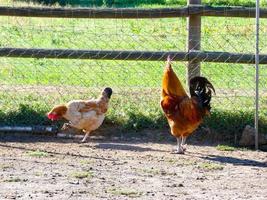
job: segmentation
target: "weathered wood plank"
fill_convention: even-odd
[[[191,15],[190,10],[189,8],[189,16],[187,19],[188,38],[187,41],[187,51],[189,52],[193,50],[194,51],[199,51],[201,48],[201,16],[199,15]],[[198,76],[200,76],[200,62],[196,60],[190,60],[189,58],[189,61],[187,65],[187,85],[189,86],[190,81],[193,77]],[[201,0],[188,0],[188,5],[199,5],[201,4]]]
[[[45,17],[56,18],[54,17],[63,18],[161,18],[182,17],[186,17],[188,14],[188,7],[175,8],[171,8],[149,9],[145,9],[113,8],[108,9],[96,8],[47,8],[25,7],[0,7],[0,15],[5,16],[10,16],[33,17]]]
[[[15,48],[0,48],[0,57],[8,57],[31,58],[42,58],[65,59],[91,59],[114,60],[133,60],[156,61],[165,61],[169,54],[174,61],[188,61],[209,62],[232,63],[255,64],[255,54],[246,54],[223,52],[213,52],[201,51],[181,52],[175,52],[153,51],[113,51],[91,50],[83,50],[61,49],[37,49]],[[263,53],[260,57],[260,64],[267,64],[267,55]]]
[[[211,16],[224,17],[234,17],[255,18],[255,8],[239,7],[230,6],[226,7],[213,6],[215,7],[200,5],[189,5],[189,6],[177,8],[160,8],[156,9],[116,8],[102,9],[104,8],[50,8],[28,7],[14,7],[0,6],[0,16],[40,17],[61,18],[160,18],[183,17],[187,17],[190,15]],[[260,11],[260,18],[267,18],[267,9],[263,7]]]
[[[239,7],[233,6],[225,7],[217,6],[211,7],[213,6],[194,5],[190,5],[189,7],[189,11],[190,15],[212,16],[219,17],[234,17],[251,18],[255,18],[255,8],[251,7]],[[260,17],[263,18],[267,18],[267,9],[265,8],[261,9],[260,10]]]
[[[181,61],[188,61],[187,53],[183,52],[160,52],[138,51],[113,51],[91,50],[82,50],[60,49],[35,49],[13,48],[0,48],[0,57],[12,57],[35,58],[47,58],[70,59],[92,59],[115,60],[155,60],[153,61],[160,60],[167,60],[167,55],[171,55],[173,59]]]

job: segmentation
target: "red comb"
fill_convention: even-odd
[[[59,117],[55,114],[50,113],[50,114],[47,115],[48,118],[53,121],[53,120],[57,120],[58,118]]]

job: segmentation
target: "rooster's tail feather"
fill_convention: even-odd
[[[205,77],[200,77],[199,76],[192,78],[190,81],[190,93],[191,97],[195,97],[194,96],[198,98],[200,102],[202,107],[207,109],[210,110],[210,103],[212,95],[212,91],[215,95],[215,90],[213,86]]]

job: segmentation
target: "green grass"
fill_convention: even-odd
[[[217,150],[222,151],[235,151],[236,149],[236,148],[231,146],[225,145],[217,145],[216,148]]]
[[[92,172],[82,171],[78,172],[75,172],[71,173],[71,177],[73,177],[79,179],[83,179],[92,177]]]
[[[50,155],[46,152],[40,151],[41,150],[38,150],[34,151],[30,151],[26,152],[27,155],[31,157],[47,157]]]
[[[213,163],[200,163],[198,166],[199,169],[202,169],[207,171],[222,170],[224,169],[224,166],[219,164]]]
[[[99,94],[103,87],[110,86],[115,90],[104,126],[115,126],[121,130],[166,129],[168,125],[159,106],[161,81],[164,62],[138,61],[111,61],[89,60],[4,58],[0,57],[0,125],[49,125],[53,123],[44,116],[55,104],[63,103],[73,99],[85,99],[95,97]],[[131,50],[176,51],[186,51],[186,18],[170,19],[140,19],[136,20],[126,19],[110,19],[106,20],[100,19],[60,19],[34,18],[0,17],[0,47],[49,48],[76,49]],[[212,101],[212,116],[206,119],[204,125],[221,134],[227,134],[227,138],[233,139],[236,132],[240,136],[245,125],[254,123],[254,75],[255,71],[253,65],[214,63],[202,63],[201,70],[203,75],[207,77],[214,84],[217,94]],[[207,17],[202,19],[202,49],[209,51],[221,51],[245,53],[254,53],[254,19]],[[267,84],[267,66],[260,66],[260,130],[265,133],[267,129],[267,97],[265,89]],[[174,62],[173,67],[184,85],[186,76],[186,63]],[[264,36],[267,31],[267,20],[261,20],[260,36]],[[267,53],[266,41],[261,38],[260,43],[261,53]],[[215,1],[218,3],[245,3],[249,4],[253,1]],[[176,5],[174,1],[168,1],[170,5]],[[59,127],[62,123],[56,123]],[[5,0],[0,0],[4,4]],[[149,6],[153,4],[145,4]]]
[[[80,164],[84,165],[88,165],[94,163],[94,161],[90,160],[82,160],[81,159]]]
[[[136,198],[142,196],[143,193],[132,189],[128,189],[124,188],[125,189],[117,188],[111,188],[107,190],[108,193],[118,196],[126,196],[132,198]]]
[[[23,179],[16,177],[12,177],[8,179],[3,180],[5,181],[3,182],[11,182],[9,183],[14,182],[12,183],[17,182],[26,182],[27,180],[28,179]]]
[[[0,165],[0,169],[4,171],[5,170],[12,168],[13,168],[13,165],[9,164],[3,164],[5,163],[1,164]]]

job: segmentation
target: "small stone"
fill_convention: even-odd
[[[244,129],[240,140],[239,143],[240,146],[253,146],[255,143],[255,129],[249,125],[246,125],[245,129]],[[267,144],[267,139],[263,136],[265,135],[259,134],[259,144]]]
[[[78,185],[79,183],[78,179],[77,181],[69,181],[70,184]]]

